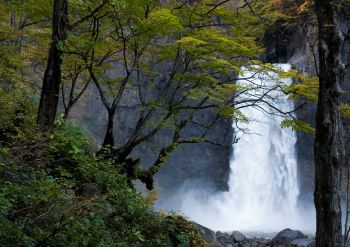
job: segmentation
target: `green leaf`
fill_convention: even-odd
[[[281,126],[283,128],[291,128],[292,130],[299,131],[307,133],[315,133],[315,128],[311,126],[306,122],[301,120],[293,119],[294,120],[288,119],[286,119],[282,121]]]

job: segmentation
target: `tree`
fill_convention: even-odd
[[[38,124],[40,129],[44,131],[50,130],[53,126],[56,115],[59,98],[59,93],[62,77],[61,67],[62,65],[62,55],[64,52],[64,43],[67,37],[67,32],[72,30],[91,18],[103,9],[104,5],[108,3],[108,0],[104,0],[95,9],[90,9],[89,13],[71,24],[69,24],[68,15],[68,0],[54,0],[52,22],[52,30],[51,45],[44,76],[37,119]]]
[[[316,0],[316,13],[318,21],[318,27],[319,79],[320,83],[317,112],[316,117],[315,154],[315,190],[314,197],[316,209],[317,224],[316,241],[316,246],[338,246],[342,243],[341,232],[342,234],[341,219],[341,169],[344,164],[345,159],[343,130],[340,111],[340,97],[342,92],[340,87],[344,74],[345,67],[341,60],[341,49],[343,44],[344,38],[339,28],[339,24],[337,18],[337,10],[344,1]]]
[[[77,103],[87,90],[91,80],[87,74],[86,76],[85,70],[82,66],[75,61],[67,61],[70,57],[63,62],[66,66],[65,72],[63,76],[63,81],[61,84],[61,93],[62,103],[64,110],[63,118],[66,119],[69,117],[69,114],[73,106]]]
[[[59,97],[59,92],[61,81],[62,49],[62,45],[65,40],[67,35],[68,24],[68,0],[55,0],[53,7],[52,32],[52,36],[51,45],[49,53],[48,60],[44,76],[37,119],[38,124],[40,129],[44,131],[50,130],[53,126],[56,114]]]
[[[44,113],[44,105],[50,108],[41,126],[42,130],[49,130],[52,126],[55,116],[60,85],[62,90],[62,98],[66,118],[74,104],[83,96],[91,80],[97,88],[108,116],[103,146],[115,147],[116,164],[126,164],[131,179],[137,177],[148,182],[148,188],[152,187],[149,182],[154,174],[158,172],[169,156],[180,145],[192,143],[209,143],[214,145],[223,146],[208,137],[211,128],[222,118],[234,119],[239,130],[239,122],[248,120],[239,110],[245,107],[254,107],[267,113],[293,115],[280,111],[274,100],[275,91],[294,92],[304,95],[314,95],[300,85],[286,86],[274,77],[275,85],[254,84],[254,76],[276,71],[285,77],[299,76],[293,72],[283,73],[270,64],[263,64],[257,60],[263,49],[255,42],[262,34],[267,24],[280,17],[279,13],[274,11],[276,5],[274,1],[244,1],[241,5],[236,2],[232,10],[227,1],[171,1],[161,2],[154,0],[104,1],[69,1],[69,23],[65,15],[64,34],[59,41],[51,43],[49,61],[55,62],[55,66],[48,64],[44,76],[45,84],[43,88],[39,113]],[[135,110],[137,120],[129,126],[131,130],[123,142],[113,132],[115,116],[118,112],[122,98],[130,91],[135,92],[135,101],[139,102]],[[137,168],[138,161],[129,159],[131,154],[139,145],[151,142],[159,133],[166,130],[170,141],[156,151],[153,164],[145,171]],[[20,29],[37,28],[39,34],[44,30],[49,30],[50,11],[40,11],[45,0],[36,1],[30,0],[23,8],[25,18]],[[27,38],[26,52],[31,64],[37,67],[40,76],[45,65],[46,54],[42,54],[42,44],[47,42],[48,37],[46,31],[44,36],[38,37],[37,41],[30,43],[33,38]],[[305,128],[301,122],[290,120],[283,122],[284,126],[296,129]],[[201,121],[199,116],[209,112],[214,117],[206,122]],[[250,85],[240,86],[235,83],[240,79],[251,80]],[[248,78],[238,78],[246,69],[254,73]],[[198,133],[189,135],[187,130],[194,125],[198,127]],[[57,72],[58,77],[52,77],[48,70]],[[48,9],[58,9],[57,5],[44,6]],[[54,85],[48,92],[48,85]],[[59,30],[53,29],[52,40],[54,33]],[[49,76],[55,81],[48,81]],[[33,53],[40,54],[36,58]],[[53,21],[57,25],[58,19]]]
[[[104,12],[91,19],[82,32],[70,35],[67,40],[68,54],[75,56],[83,61],[100,95],[101,100],[108,114],[106,131],[103,146],[113,147],[115,143],[114,122],[120,100],[126,96],[127,89],[137,92],[139,105],[135,111],[139,115],[134,124],[132,133],[128,134],[125,142],[118,141],[113,154],[117,160],[116,164],[124,163],[132,179],[137,177],[146,182],[148,188],[152,188],[152,176],[159,171],[171,152],[183,144],[207,142],[216,145],[221,145],[207,138],[208,131],[221,117],[232,118],[237,122],[248,120],[239,110],[244,107],[255,107],[269,114],[271,108],[279,110],[273,102],[274,92],[283,90],[286,86],[276,79],[276,85],[254,84],[240,86],[235,83],[245,69],[255,72],[252,77],[239,79],[251,80],[256,75],[273,71],[281,72],[273,66],[259,62],[256,57],[264,50],[257,44],[256,39],[261,33],[265,24],[261,22],[261,18],[276,18],[272,10],[273,6],[258,1],[235,11],[223,6],[226,1],[198,1],[194,4],[171,1],[162,4],[157,1],[130,1],[122,3],[110,2]],[[170,141],[158,151],[152,166],[145,171],[136,168],[137,161],[130,161],[130,155],[135,148],[144,143],[148,142],[164,129],[170,130]],[[209,111],[214,114],[211,122],[201,122],[198,116]],[[186,130],[192,125],[197,125],[201,131],[193,135],[187,135]],[[107,153],[111,156],[110,149]]]

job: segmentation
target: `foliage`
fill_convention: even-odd
[[[286,119],[281,123],[281,127],[284,128],[290,128],[296,131],[300,131],[308,133],[315,133],[315,128],[311,126],[306,122],[301,120],[294,119],[290,120],[291,119]]]
[[[340,111],[343,117],[347,119],[350,119],[350,105],[348,104],[342,103],[340,106]]]
[[[247,98],[239,108],[255,105],[266,107],[262,102],[256,102],[256,97],[249,97],[258,91],[258,86],[248,87],[235,85],[236,77],[242,74],[241,67],[252,68],[261,63],[256,60],[265,51],[257,41],[264,31],[268,23],[281,17],[280,12],[276,9],[274,1],[254,1],[249,6],[242,3],[234,10],[228,6],[213,0],[187,2],[169,1],[164,2],[144,0],[132,0],[130,1],[109,1],[100,12],[77,27],[70,30],[66,41],[61,44],[61,49],[64,53],[64,73],[69,77],[76,68],[83,71],[85,79],[90,77],[98,90],[102,102],[106,109],[110,119],[114,119],[116,108],[122,99],[132,90],[140,105],[140,113],[135,123],[137,127],[124,146],[116,147],[118,157],[125,158],[139,145],[149,141],[160,131],[165,128],[170,129],[174,134],[172,144],[160,151],[151,171],[157,172],[175,147],[184,143],[196,143],[200,140],[210,142],[206,136],[207,130],[194,136],[183,138],[183,130],[193,122],[194,115],[204,109],[211,109],[217,116],[213,122],[221,118],[234,118],[238,122],[244,122],[248,120],[238,108],[234,98],[244,92]],[[87,1],[87,6],[74,0],[70,19],[76,20],[96,7],[93,2]],[[103,145],[114,145],[112,120]],[[260,66],[259,73],[267,73],[276,69],[272,65]],[[276,91],[283,86],[280,82],[276,82]],[[212,126],[216,123],[199,123],[205,126]]]
[[[309,76],[292,70],[286,73],[282,73],[281,76],[285,78],[293,78],[296,82],[289,86],[285,87],[285,92],[290,95],[290,100],[295,100],[301,98],[305,99],[310,102],[317,102],[318,98],[319,85],[319,81],[318,77],[311,77]]]
[[[169,214],[171,215],[166,216],[165,220],[170,227],[169,228],[170,235],[175,246],[179,247],[196,246],[200,247],[201,246],[206,246],[206,242],[202,240],[197,228],[194,224],[188,222],[184,217],[173,214]]]
[[[313,4],[313,1],[311,0],[305,0],[307,1],[303,1],[305,2],[299,6],[299,13],[303,13],[309,11]]]
[[[35,124],[35,117],[36,108],[32,102],[32,100],[28,98],[28,96],[25,90],[18,88],[9,86],[7,87],[0,87],[0,145],[9,145],[9,143],[19,143],[29,139],[29,137],[33,138],[32,133],[34,133],[36,129]]]
[[[1,129],[13,126],[16,133],[26,133],[11,136],[6,142],[1,143],[0,164],[0,246],[7,246],[147,246],[163,247],[176,246],[206,246],[197,229],[189,222],[183,218],[172,214],[168,216],[154,211],[149,203],[127,183],[125,176],[109,161],[97,157],[95,153],[91,151],[90,144],[78,127],[71,123],[59,119],[54,130],[48,138],[37,132],[33,119],[36,114],[32,111],[34,105],[28,96],[15,90],[6,96],[3,88],[1,92],[0,123]],[[25,117],[20,123],[15,114],[19,108]]]
[[[205,246],[195,226],[182,217],[174,215],[163,215],[150,209],[152,198],[145,199],[130,186],[130,180],[137,178],[153,182],[153,176],[176,148],[183,143],[211,142],[206,135],[211,127],[222,117],[232,119],[237,122],[246,122],[250,120],[239,110],[244,107],[268,108],[265,102],[273,102],[275,91],[287,93],[291,100],[317,101],[318,81],[293,71],[282,71],[271,64],[264,64],[257,60],[264,50],[258,43],[267,25],[283,17],[280,9],[287,8],[280,0],[258,0],[245,4],[241,2],[234,7],[211,0],[190,1],[122,0],[101,1],[87,0],[69,0],[69,27],[67,39],[59,42],[58,47],[62,54],[62,97],[66,110],[82,96],[90,81],[94,82],[103,103],[112,120],[121,100],[128,90],[136,91],[140,105],[137,128],[124,146],[111,148],[117,154],[105,157],[92,151],[89,142],[82,131],[75,124],[57,117],[56,126],[51,133],[38,133],[35,121],[36,108],[32,98],[28,96],[40,84],[46,64],[51,37],[52,0],[18,0],[0,2],[0,79],[3,86],[0,90],[0,239],[0,245],[33,246]],[[139,162],[126,159],[138,145],[151,140],[163,128],[170,129],[173,134],[171,143],[160,150],[154,163],[147,172],[136,166]],[[250,70],[255,76],[263,75],[273,81],[274,85],[238,85],[234,82],[244,74],[244,69]],[[310,125],[289,117],[281,125],[300,131],[314,132]],[[198,123],[195,116],[207,109],[216,114],[211,123]],[[203,132],[193,136],[183,134],[190,124],[202,126]],[[286,86],[281,79],[294,77],[298,83]],[[310,6],[306,3],[300,7],[300,12],[306,11]],[[346,105],[341,108],[345,116],[350,115]],[[271,79],[270,72],[276,72],[280,77]]]

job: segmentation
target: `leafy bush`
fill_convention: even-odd
[[[35,120],[35,113],[36,109],[31,99],[27,96],[25,91],[23,90],[12,88],[4,88],[0,86],[0,145],[3,146],[10,143],[21,142],[28,140],[33,137],[33,133],[37,132],[36,131]]]
[[[101,159],[90,148],[90,143],[81,130],[74,124],[58,119],[55,128],[50,136],[42,135],[36,130],[35,119],[35,107],[31,100],[24,94],[17,91],[6,92],[1,88],[0,95],[0,128],[2,136],[1,141],[0,159],[0,246],[105,246],[136,247],[140,246],[161,247],[177,246],[175,247],[206,246],[195,227],[181,216],[162,214],[154,211],[149,203],[128,184],[125,177],[109,159]]]

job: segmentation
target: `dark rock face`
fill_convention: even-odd
[[[302,232],[289,229],[290,228],[287,228],[278,233],[272,240],[272,246],[275,247],[281,247],[290,245],[291,242],[298,239],[303,239],[307,237],[302,233]]]
[[[230,170],[229,163],[232,151],[230,147],[223,147],[205,143],[201,144],[185,144],[180,146],[170,157],[159,173],[156,176],[156,187],[160,188],[160,198],[166,200],[167,196],[171,195],[181,186],[188,183],[194,184],[208,191],[224,191],[228,189],[228,182]],[[106,130],[107,118],[107,112],[102,104],[97,90],[94,85],[90,85],[84,98],[73,107],[71,111],[70,117],[77,122],[85,129],[87,133],[94,141],[96,147],[101,144]],[[138,100],[138,92],[134,89],[126,89],[126,90],[118,107],[114,125],[115,141],[117,146],[125,143],[128,138],[133,132],[139,116],[140,103]],[[157,152],[163,147],[169,144],[172,132],[170,128],[163,128],[155,137],[136,148],[131,155],[135,159],[140,158],[142,167],[149,167],[156,158]],[[208,134],[208,138],[214,142],[229,146],[232,141],[233,135],[232,124],[230,120],[226,119],[221,119],[212,127]],[[208,110],[202,111],[196,117],[197,122],[205,123],[211,121],[214,117],[214,113]],[[186,132],[188,135],[201,133],[202,129],[195,125],[187,127]]]
[[[317,44],[315,41],[317,36],[315,27],[316,23],[312,16],[310,15],[291,23],[278,22],[267,31],[263,39],[263,42],[267,52],[263,58],[266,62],[275,63],[290,63],[292,67],[300,72],[306,73],[313,76],[317,75],[315,63],[317,60]],[[299,183],[301,192],[300,199],[309,201],[313,199],[314,181],[314,166],[313,143],[313,135],[298,132],[297,135],[297,146]],[[350,8],[346,8],[339,11],[341,28],[345,38],[343,49],[343,63],[347,65],[350,61]],[[298,118],[308,122],[313,126],[315,121],[316,103],[311,103],[296,113]],[[350,70],[348,70],[344,78],[344,82],[341,86],[344,91],[349,91],[350,87]],[[344,102],[349,102],[349,93],[344,93]],[[350,125],[347,121],[344,121],[345,129],[348,133]]]
[[[228,184],[230,169],[229,165],[231,154],[231,148],[225,148],[205,143],[200,144],[185,144],[180,146],[171,156],[167,163],[156,177],[158,183],[172,194],[172,190],[177,190],[182,184],[191,184],[209,191],[224,191],[228,190]],[[208,136],[211,140],[228,145],[232,142],[233,132],[231,125],[231,121],[226,119],[221,119],[211,130]],[[213,115],[212,113],[208,112],[207,113],[199,116],[201,122],[210,121]],[[188,135],[194,134],[199,130],[194,126],[190,126],[186,131]],[[164,137],[159,136],[158,138],[163,139]]]

